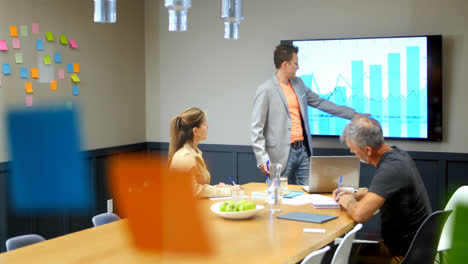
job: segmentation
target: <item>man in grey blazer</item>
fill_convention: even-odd
[[[290,184],[308,185],[309,177],[309,158],[312,154],[312,145],[308,115],[308,105],[324,111],[330,114],[348,119],[360,115],[352,108],[337,105],[321,97],[306,87],[301,78],[296,77],[296,72],[299,68],[297,54],[299,48],[289,45],[278,45],[274,52],[274,60],[277,71],[273,77],[260,85],[257,89],[252,109],[251,126],[251,139],[258,167],[266,174],[270,174],[267,165],[267,161],[274,163],[281,163],[283,168],[282,175],[287,176]]]

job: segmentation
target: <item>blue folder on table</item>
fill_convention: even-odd
[[[284,194],[283,198],[293,198],[301,195],[305,192],[301,191],[288,191],[290,190],[286,191],[285,190],[286,194]]]
[[[281,215],[278,215],[277,218],[283,219],[300,221],[316,223],[323,223],[330,220],[337,218],[337,216],[318,214],[309,213],[303,212],[292,212],[290,213],[285,214]]]

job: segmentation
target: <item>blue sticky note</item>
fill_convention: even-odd
[[[20,67],[20,78],[23,78],[27,79],[28,77],[27,68],[25,67]]]
[[[43,41],[41,40],[36,40],[37,51],[38,50],[44,50],[44,48]]]
[[[74,64],[71,63],[67,64],[67,73],[73,73],[73,65]]]
[[[7,63],[2,65],[3,67],[3,74],[6,75],[10,75],[11,73],[10,65]]]
[[[80,150],[79,119],[76,107],[72,109],[62,106],[44,107],[9,109],[7,113],[7,120],[11,174],[8,181],[8,193],[11,207],[21,213],[33,212],[50,213],[65,210],[85,211],[91,209],[91,182],[89,172],[85,167],[85,156]]]
[[[73,91],[73,95],[79,95],[79,92],[78,85],[72,85]]]
[[[55,61],[57,63],[61,63],[62,62],[61,55],[60,53],[54,53]]]

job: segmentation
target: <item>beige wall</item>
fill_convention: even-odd
[[[144,0],[118,0],[118,16],[116,24],[93,24],[93,0],[0,0],[0,39],[6,39],[10,46],[9,25],[28,25],[31,31],[31,23],[40,23],[40,35],[30,35],[26,38],[21,38],[22,50],[24,54],[25,66],[29,68],[42,62],[42,56],[46,53],[61,52],[64,63],[50,65],[57,79],[57,68],[66,68],[65,62],[80,62],[80,96],[73,96],[71,92],[71,84],[69,80],[59,80],[58,92],[51,92],[48,84],[33,80],[34,94],[34,105],[49,102],[72,100],[81,106],[83,125],[84,149],[92,149],[145,142],[145,92],[144,35],[145,23],[143,14]],[[0,54],[0,61],[11,63],[13,75],[6,78],[2,75],[3,85],[0,89],[0,161],[9,160],[6,148],[4,115],[6,108],[12,105],[25,105],[24,81],[18,77],[19,65],[14,64],[14,52],[10,47],[9,52]],[[65,33],[69,39],[76,39],[80,49],[72,52],[69,47],[47,43],[45,52],[37,52],[35,48],[35,39],[39,37],[44,39],[45,31],[53,32],[57,42],[59,34]]]
[[[169,142],[169,119],[189,106],[199,106],[208,112],[209,132],[207,143],[249,145],[249,123],[251,106],[257,85],[274,74],[272,51],[281,39],[327,38],[443,34],[444,138],[442,142],[431,143],[425,142],[391,141],[409,150],[452,152],[468,152],[468,142],[465,137],[468,126],[466,121],[468,90],[465,85],[468,81],[468,69],[464,66],[468,60],[468,18],[468,0],[352,0],[248,0],[244,1],[244,20],[240,25],[240,40],[223,40],[223,22],[219,19],[220,1],[216,0],[193,1],[188,18],[189,26],[188,32],[168,32],[167,10],[163,5],[163,1],[159,1],[159,11],[156,4],[149,5],[147,0],[147,7],[151,6],[152,10],[145,10],[153,17],[147,18],[146,43],[147,75],[154,75],[146,86],[147,102],[153,106],[147,106],[147,141]],[[335,139],[324,139],[314,138],[315,147],[344,147]],[[148,61],[160,63],[148,68]]]

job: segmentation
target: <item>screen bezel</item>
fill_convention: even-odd
[[[442,35],[414,35],[412,36],[391,36],[369,37],[338,38],[316,39],[305,39],[281,40],[280,43],[286,45],[291,45],[295,41],[312,41],[335,40],[371,39],[388,38],[400,38],[423,37],[427,37],[427,75],[428,115],[428,133],[427,138],[397,137],[385,137],[389,139],[419,141],[442,141],[443,137],[442,114],[442,41]],[[315,137],[332,138],[330,137],[336,138],[336,135],[311,135]]]

